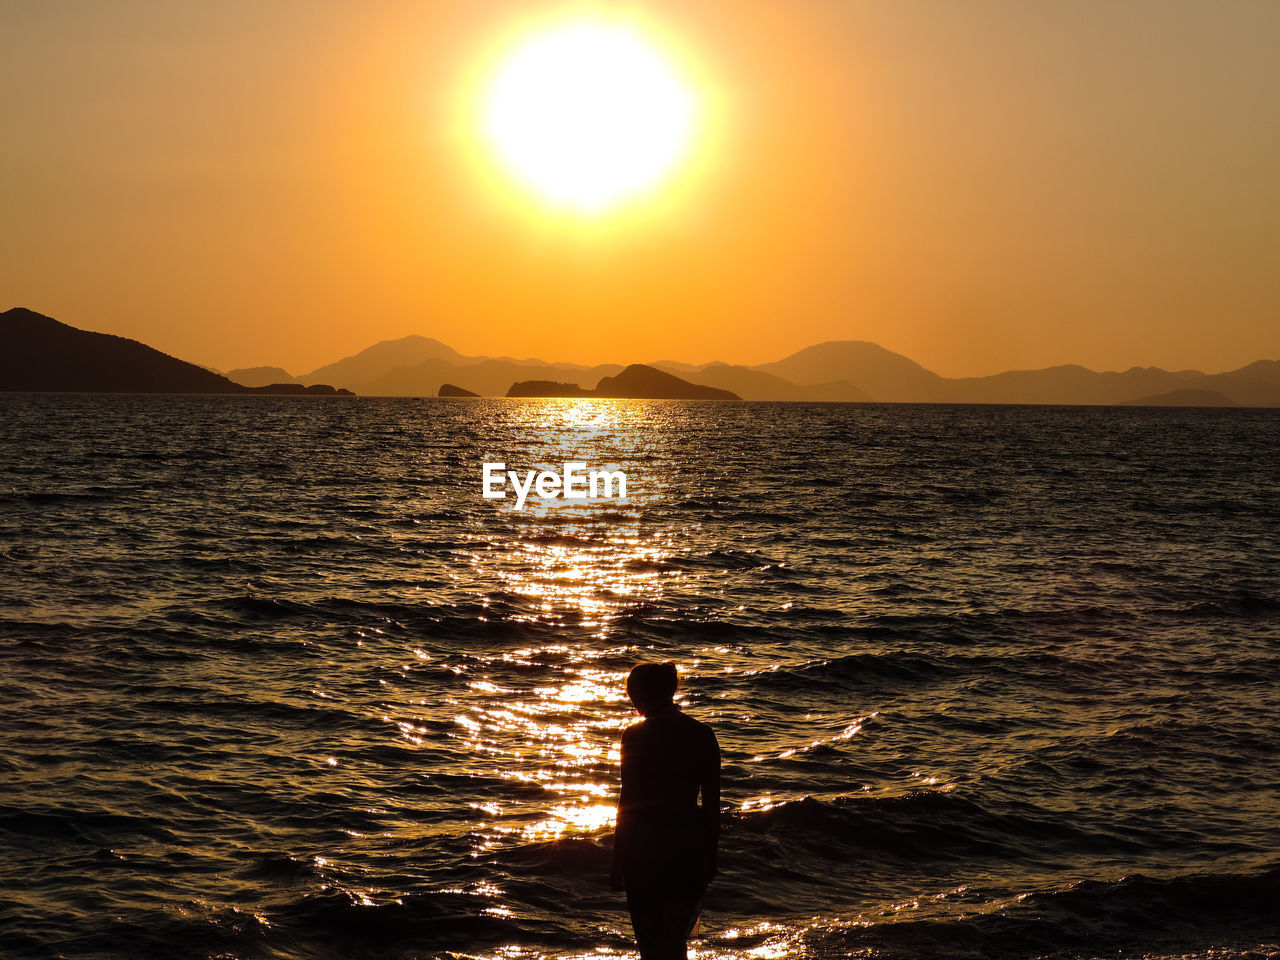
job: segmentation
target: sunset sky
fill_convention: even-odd
[[[1074,361],[1102,370],[1143,364],[1221,372],[1280,352],[1280,2],[1232,0],[877,2],[714,0],[597,4],[431,0],[380,3],[9,0],[0,37],[4,145],[0,150],[0,309],[24,305],[76,326],[138,338],[171,354],[222,368],[274,363],[300,374],[384,339],[423,333],[470,353],[590,362],[659,360],[765,362],[826,339],[869,339],[953,377]],[[631,22],[693,94],[690,144],[664,181],[611,210],[560,209],[520,185],[484,138],[484,95],[511,49],[547,22],[573,14]]]

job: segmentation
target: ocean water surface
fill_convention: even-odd
[[[620,730],[634,719],[621,682],[641,659],[678,660],[684,709],[714,726],[724,753],[722,869],[706,900],[696,958],[1274,956],[1280,935],[1280,411],[815,404],[10,395],[0,397],[0,950],[3,958],[573,958],[633,956],[623,902],[606,886]],[[481,498],[482,462],[524,470],[571,460],[626,470],[627,499],[515,503]]]

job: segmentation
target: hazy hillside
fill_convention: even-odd
[[[225,376],[235,382],[246,386],[255,387],[273,384],[293,384],[303,382],[294,377],[282,368],[271,366],[257,366],[259,367],[241,368],[228,371]]]
[[[946,380],[907,358],[866,341],[831,341],[806,348],[779,361],[758,365],[753,368],[802,386],[847,381],[874,401],[946,401],[950,399]]]
[[[671,360],[662,360],[660,361],[650,361],[647,365],[656,369],[660,369],[682,377],[691,375],[706,367],[725,364],[719,362],[707,364],[694,364]]]
[[[748,367],[718,363],[696,367],[665,362],[649,365],[694,382],[730,391],[745,400],[792,401],[865,401],[870,399],[865,393],[846,381],[801,386],[761,370]]]
[[[1234,372],[1210,375],[1195,371],[1172,372],[1153,367],[1135,367],[1123,372],[1097,372],[1072,363],[1038,370],[1010,371],[985,377],[943,378],[900,355],[866,342],[836,341],[813,346],[780,361],[751,368],[802,384],[815,383],[822,379],[847,381],[878,401],[1039,404],[1116,404],[1183,391],[1202,391],[1207,400],[1220,393],[1229,403],[1280,406],[1280,361],[1260,361]],[[1180,393],[1182,401],[1197,394]]]
[[[1134,368],[1123,373],[1111,372],[1098,373],[1078,365],[1063,365],[1039,370],[1011,371],[986,377],[951,379],[947,383],[951,398],[956,402],[979,403],[1025,403],[1040,404],[1119,403],[1139,397],[1167,392],[1185,386],[1186,382],[1181,375],[1154,368]]]
[[[1194,388],[1220,392],[1240,404],[1253,405],[1280,406],[1280,361],[1260,360],[1235,371],[1212,375],[1201,374],[1188,382]]]
[[[1095,372],[1075,364],[1030,371],[1013,371],[985,377],[949,380],[955,402],[993,403],[1086,404],[1122,404],[1177,394],[1180,403],[1193,405],[1196,395],[1204,396],[1207,405],[1219,405],[1213,395],[1220,395],[1229,403],[1248,405],[1280,405],[1280,362],[1261,361],[1237,371],[1209,376],[1196,370],[1172,372],[1153,367],[1135,367],[1123,372]]]
[[[379,342],[355,355],[319,368],[302,378],[311,381],[320,381],[350,388],[376,379],[398,367],[409,366],[432,360],[440,360],[461,364],[467,360],[454,349],[435,339],[414,335],[398,339]],[[432,391],[440,386],[436,384]]]

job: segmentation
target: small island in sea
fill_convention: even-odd
[[[537,397],[600,398],[710,400],[741,400],[738,395],[730,391],[693,383],[666,372],[644,364],[631,364],[615,376],[602,377],[593,391],[575,384],[541,380],[517,382],[507,392],[508,397]]]
[[[479,394],[451,383],[444,383],[440,387],[436,396],[446,398],[476,398],[480,396]]]

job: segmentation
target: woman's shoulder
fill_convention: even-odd
[[[681,722],[686,728],[690,735],[698,738],[704,741],[715,741],[716,737],[713,729],[709,724],[682,712],[679,715]]]

